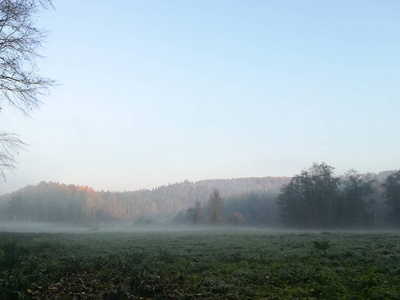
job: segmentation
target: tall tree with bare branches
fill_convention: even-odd
[[[41,102],[40,97],[48,93],[49,88],[54,86],[54,81],[39,75],[36,63],[36,59],[41,57],[38,51],[41,47],[47,32],[35,26],[36,16],[41,9],[53,8],[51,0],[0,0],[0,113],[5,104],[15,108],[24,114],[29,116],[32,111],[40,106]],[[4,131],[0,131],[0,175],[5,178],[5,170],[15,171],[15,156],[25,145],[16,133],[8,133]]]

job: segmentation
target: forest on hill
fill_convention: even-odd
[[[123,192],[95,191],[91,187],[84,186],[68,185],[56,182],[42,182],[37,185],[30,185],[11,193],[0,196],[0,219],[18,222],[24,221],[33,222],[70,222],[80,224],[89,224],[98,222],[127,221],[141,219],[171,219],[177,214],[194,205],[197,200],[203,203],[207,202],[213,189],[218,189],[224,199],[239,197],[250,194],[257,195],[275,195],[269,199],[274,202],[281,186],[290,181],[289,177],[269,177],[257,178],[204,180],[196,182],[185,181],[148,190],[127,191]]]
[[[334,168],[323,163],[315,165],[293,177],[274,177],[206,180],[195,182],[185,181],[148,190],[129,191],[123,192],[97,191],[87,186],[68,185],[54,182],[42,182],[34,186],[28,186],[12,193],[0,196],[0,220],[10,222],[59,222],[93,226],[97,224],[124,222],[133,225],[183,224],[200,225],[236,225],[305,228],[374,228],[400,225],[400,171],[387,171],[376,174],[361,174],[352,170],[341,176],[335,176],[333,172]]]

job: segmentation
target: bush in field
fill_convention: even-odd
[[[325,240],[323,241],[313,241],[313,244],[315,249],[320,251],[324,251],[326,255],[326,250],[329,249],[329,240]]]
[[[245,220],[245,219],[242,213],[236,212],[232,215],[232,222],[234,225],[238,225],[243,223]]]

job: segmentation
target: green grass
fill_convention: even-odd
[[[288,299],[400,299],[400,233],[305,233],[301,234],[279,233],[270,233],[259,231],[208,231],[158,232],[127,232],[121,233],[97,232],[76,234],[58,233],[0,233],[0,299],[90,299]]]

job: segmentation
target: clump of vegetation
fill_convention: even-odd
[[[325,255],[326,254],[326,250],[329,249],[330,245],[329,242],[330,244],[329,240],[325,240],[323,241],[313,241],[314,248],[320,251],[324,251]]]
[[[134,225],[139,226],[152,226],[156,224],[154,220],[153,219],[142,216],[140,217],[135,221]]]

